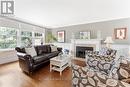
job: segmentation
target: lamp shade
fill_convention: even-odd
[[[114,43],[111,36],[105,38],[107,39],[103,42],[106,43]]]

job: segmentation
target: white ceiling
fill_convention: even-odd
[[[130,17],[130,0],[15,0],[15,16],[32,22],[37,24],[53,28],[67,26],[79,24],[94,22],[110,20],[115,19],[126,18]]]

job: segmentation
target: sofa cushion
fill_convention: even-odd
[[[41,56],[37,56],[33,57],[34,63],[35,64],[37,64],[50,59],[48,57],[47,55],[39,55]]]
[[[50,58],[57,56],[59,53],[59,51],[55,51],[47,54],[44,55],[46,55]]]
[[[37,52],[37,54],[38,56],[44,54],[44,53],[48,53],[48,50],[47,45],[39,45],[41,46],[36,46],[35,48]]]
[[[47,45],[48,54],[49,53],[51,53],[51,49],[50,45]]]
[[[54,51],[56,52],[49,53],[45,53],[39,56],[37,56],[33,57],[34,63],[37,64],[42,62],[43,61],[49,60],[49,59],[58,55],[59,53],[59,51]]]

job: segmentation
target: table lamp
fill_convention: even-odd
[[[103,42],[106,43],[106,47],[111,48],[111,44],[114,43],[111,36],[106,37],[106,40]]]

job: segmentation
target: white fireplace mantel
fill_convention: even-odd
[[[101,46],[101,39],[71,39],[71,45],[72,43],[75,49],[76,44],[77,45],[95,45],[95,51],[99,51],[99,50]]]

